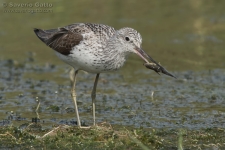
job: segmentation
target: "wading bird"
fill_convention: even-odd
[[[34,31],[38,38],[48,46],[54,50],[55,50],[57,56],[62,60],[73,67],[75,71],[72,89],[71,93],[74,103],[75,110],[77,121],[78,126],[81,127],[76,98],[75,83],[76,85],[76,78],[79,70],[83,70],[90,73],[95,73],[96,76],[91,96],[92,100],[93,121],[93,125],[95,125],[95,107],[96,89],[100,73],[117,70],[123,66],[125,62],[127,57],[129,53],[134,53],[141,57],[145,62],[146,67],[155,71],[163,73],[170,76],[175,77],[171,74],[159,64],[152,59],[145,51],[141,49],[142,39],[141,35],[135,30],[131,28],[126,27],[116,30],[112,27],[105,25],[101,24],[85,23],[75,23],[70,25],[63,27],[55,29],[45,30],[35,28]],[[154,63],[148,63],[150,59]]]

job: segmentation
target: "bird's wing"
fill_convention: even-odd
[[[34,29],[34,31],[40,40],[41,40],[47,45],[56,51],[64,55],[69,55],[71,52],[74,46],[78,45],[82,41],[88,41],[90,37],[91,38],[95,37],[95,41],[96,39],[100,44],[104,45],[106,40],[108,39],[114,34],[115,30],[114,28],[109,26],[100,24],[84,23],[76,23],[60,28],[56,29],[44,30],[38,29]],[[88,35],[90,36],[85,36]]]
[[[34,29],[34,31],[39,38],[40,39],[48,46],[55,50],[56,51],[64,55],[69,55],[73,47],[77,45],[83,40],[83,36],[81,34],[77,33],[75,33],[64,27],[63,28],[53,29],[48,30]]]

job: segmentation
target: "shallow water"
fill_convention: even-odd
[[[225,95],[224,91],[225,83],[225,70],[219,69],[195,72],[192,71],[173,72],[179,79],[174,79],[156,74],[151,72],[143,72],[137,71],[132,73],[135,75],[143,74],[147,76],[151,76],[151,78],[140,79],[130,84],[124,81],[124,76],[119,73],[109,73],[101,74],[97,92],[96,111],[96,116],[97,122],[101,122],[106,121],[112,124],[123,125],[128,125],[138,127],[154,127],[179,128],[183,127],[196,129],[206,127],[224,127],[225,107]],[[22,122],[31,122],[33,118],[37,117],[35,110],[38,104],[36,100],[40,100],[39,116],[43,126],[47,126],[54,124],[69,124],[76,125],[72,100],[70,96],[70,83],[68,77],[68,68],[50,65],[44,66],[38,66],[31,64],[20,65],[8,60],[9,61],[0,61],[0,67],[2,68],[0,89],[1,89],[0,101],[1,105],[0,116],[1,121],[0,125],[5,125],[11,123],[21,125]],[[94,75],[81,72],[78,75],[78,81],[76,89],[79,108],[82,121],[87,125],[92,123],[91,108],[91,90],[93,85]],[[45,80],[46,74],[52,78],[52,80]],[[36,79],[30,78],[33,73],[37,75]],[[65,81],[60,83],[61,79]],[[61,73],[57,73],[60,69]]]
[[[97,122],[108,121],[112,124],[149,127],[158,127],[177,128],[184,127],[191,128],[224,127],[225,99],[224,85],[225,77],[225,38],[224,34],[225,26],[225,1],[205,1],[201,0],[179,1],[170,0],[165,2],[157,1],[123,1],[116,0],[112,1],[79,1],[71,2],[56,0],[48,3],[53,3],[53,7],[44,9],[52,9],[53,13],[7,13],[3,11],[15,9],[21,10],[26,8],[0,7],[0,11],[4,12],[0,16],[0,97],[0,125],[13,124],[20,125],[30,121],[37,116],[35,112],[39,99],[40,103],[39,117],[44,126],[48,127],[55,123],[58,124],[65,123],[74,125],[76,120],[73,110],[73,105],[70,95],[70,86],[69,73],[70,67],[59,60],[51,49],[44,45],[33,33],[32,28],[39,27],[44,29],[55,28],[77,22],[93,22],[111,25],[117,29],[127,26],[134,28],[140,32],[143,38],[143,49],[175,75],[178,76],[177,80],[163,75],[159,76],[152,71],[146,69],[138,56],[132,55],[122,69],[118,72],[101,74],[97,91],[96,116]],[[78,76],[77,91],[81,118],[85,124],[91,124],[92,120],[91,113],[91,91],[94,80],[94,75],[81,72]],[[19,3],[18,1],[5,1],[8,6],[10,2]],[[28,2],[34,4],[36,0]]]

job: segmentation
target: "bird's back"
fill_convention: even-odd
[[[48,46],[55,50],[58,57],[65,62],[72,66],[76,69],[80,69],[89,72],[101,72],[105,71],[105,61],[106,61],[104,57],[111,57],[109,56],[103,56],[103,52],[108,40],[112,37],[115,32],[115,28],[105,25],[101,24],[85,23],[76,23],[67,26],[55,29],[46,30],[38,29],[34,29],[35,33],[41,41],[42,41]]]
[[[41,41],[43,41],[46,45],[50,47],[56,51],[64,55],[69,55],[74,47],[82,42],[84,43],[86,42],[90,43],[91,42],[100,44],[103,48],[106,43],[107,40],[115,33],[115,29],[112,27],[105,25],[101,24],[85,23],[77,23],[62,27],[61,27],[57,29],[44,30],[35,28],[34,31],[35,33]]]

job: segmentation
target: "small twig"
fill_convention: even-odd
[[[17,139],[11,134],[7,132],[4,134],[0,134],[0,136],[5,136],[9,135],[10,136],[15,140]]]
[[[38,112],[40,105],[40,99],[39,101],[38,97],[36,97],[36,102],[38,102],[38,104],[35,111],[38,119],[40,119],[39,113]]]
[[[55,132],[57,131],[61,128],[69,128],[71,126],[65,125],[61,126],[59,126],[53,129],[47,133],[42,136],[41,138],[46,138],[44,137],[50,136]]]
[[[146,146],[140,141],[136,138],[131,135],[130,134],[128,130],[126,128],[129,138],[132,140],[139,146],[144,150],[151,150]],[[136,137],[138,136],[136,132],[136,131],[135,129],[134,133]]]

